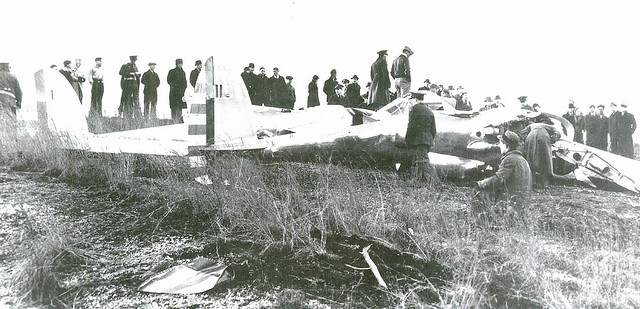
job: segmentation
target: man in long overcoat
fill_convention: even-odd
[[[543,120],[543,123],[534,123],[526,127],[521,133],[526,136],[524,147],[524,153],[527,160],[534,175],[534,185],[541,188],[546,188],[553,176],[552,150],[551,145],[560,138],[561,132],[555,128],[549,120]]]
[[[183,100],[184,94],[187,87],[187,83],[186,74],[182,68],[183,64],[183,59],[175,59],[176,67],[172,69],[168,72],[167,81],[170,87],[169,98],[170,107],[172,116],[174,123],[182,123],[182,109],[187,107]]]
[[[389,87],[391,86],[386,58],[387,54],[387,50],[382,50],[378,52],[378,59],[371,65],[371,86],[368,99],[368,105],[377,109],[389,103],[390,102],[389,91]]]
[[[584,118],[584,130],[586,133],[585,144],[591,147],[595,147],[596,133],[596,122],[597,114],[596,110],[595,105],[590,105],[590,111]]]
[[[273,70],[273,76],[269,78],[269,94],[270,100],[269,98],[270,104],[267,106],[278,107],[283,107],[283,103],[282,101],[285,95],[286,89],[286,84],[285,79],[279,74],[279,70],[276,66]]]
[[[148,119],[156,119],[157,117],[156,106],[157,108],[157,89],[160,83],[159,75],[155,71],[156,63],[150,61],[149,66],[149,70],[142,75],[141,82],[144,86],[143,92],[144,96],[144,117]]]
[[[202,62],[201,60],[197,60],[195,63],[195,67],[190,73],[190,77],[189,79],[190,83],[195,90],[196,86],[197,80],[202,69]]]
[[[610,128],[610,122],[608,117],[604,115],[604,105],[599,105],[598,108],[599,110],[596,116],[593,120],[594,121],[593,128],[594,132],[593,136],[592,147],[594,147],[607,152],[608,142],[608,136]]]
[[[568,112],[561,116],[570,122],[574,128],[574,137],[573,141],[580,143],[583,143],[584,141],[583,137],[584,123],[583,115],[579,112],[572,101],[568,106]]]
[[[330,72],[330,76],[324,83],[323,87],[323,91],[326,95],[327,99],[327,102],[329,102],[329,98],[333,96],[335,93],[335,88],[338,84],[337,77],[337,71],[333,68]]]
[[[254,82],[255,102],[251,101],[254,105],[263,106],[267,106],[269,102],[269,77],[266,76],[266,71],[264,67],[260,67],[260,74],[256,75]]]
[[[358,79],[359,79],[357,75],[353,75],[351,83],[349,83],[346,87],[345,95],[347,98],[348,103],[348,107],[358,107],[362,102],[362,98],[360,94],[361,90],[361,88],[359,84],[358,83]]]
[[[636,131],[637,125],[634,115],[627,111],[627,106],[624,102],[620,106],[620,110],[616,120],[616,127],[615,131],[617,143],[617,152],[614,153],[630,158],[634,159],[634,148],[632,134]]]
[[[318,106],[320,105],[318,93],[318,87],[317,82],[320,78],[316,75],[312,76],[312,80],[308,85],[308,94],[307,107],[313,107]]]

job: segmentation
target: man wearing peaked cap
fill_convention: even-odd
[[[286,89],[283,98],[283,108],[292,109],[294,109],[296,100],[296,96],[295,89],[292,85],[293,76],[286,76]]]
[[[202,62],[201,60],[197,60],[195,63],[195,68],[191,71],[190,76],[190,80],[189,78],[190,83],[194,88],[195,89],[198,77],[200,74],[202,67]]]
[[[16,110],[21,108],[22,93],[20,85],[15,75],[10,72],[10,64],[6,62],[2,62],[0,65],[0,118],[5,115],[12,121],[15,121],[16,114]]]
[[[414,52],[406,45],[401,55],[397,57],[394,61],[392,65],[391,76],[395,79],[396,89],[398,97],[402,97],[410,92],[411,84],[411,79],[409,58]]]
[[[159,76],[155,71],[156,63],[150,61],[149,65],[149,69],[142,75],[141,82],[144,86],[143,92],[144,96],[144,115],[145,119],[157,119],[157,89],[160,84],[160,80]]]
[[[140,77],[141,75],[136,65],[137,56],[133,55],[129,57],[131,61],[121,66],[119,73],[121,76],[121,90],[122,88],[121,103],[119,109],[120,114],[124,116],[125,119],[131,119],[135,116],[137,119],[141,116],[139,105],[139,89]]]
[[[389,87],[391,86],[386,58],[387,54],[387,50],[382,50],[378,52],[378,57],[371,66],[370,72],[371,80],[371,85],[367,102],[368,108],[376,110],[390,102]]]
[[[520,139],[518,135],[511,131],[506,131],[503,135],[499,137],[503,154],[501,161],[495,175],[481,181],[477,182],[477,189],[480,191],[474,204],[474,211],[475,215],[484,215],[485,207],[500,200],[507,201],[519,210],[522,210],[522,203],[525,202],[532,189],[532,176],[530,167],[522,152],[516,149],[520,143]]]

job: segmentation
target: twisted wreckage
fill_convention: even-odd
[[[71,142],[65,147],[95,152],[120,153],[134,153],[158,155],[196,155],[206,152],[252,151],[264,158],[290,160],[345,160],[370,164],[391,164],[401,162],[406,156],[406,150],[401,147],[407,123],[409,109],[418,102],[426,102],[434,110],[438,133],[429,157],[441,176],[453,178],[473,178],[488,172],[497,166],[501,157],[497,136],[508,129],[518,132],[529,117],[546,116],[567,134],[554,144],[554,166],[556,174],[571,177],[594,187],[622,188],[640,194],[640,162],[573,142],[573,128],[569,122],[556,115],[509,108],[498,108],[480,112],[454,110],[455,103],[430,92],[417,92],[394,101],[377,111],[337,106],[322,106],[300,110],[287,110],[251,105],[247,91],[239,75],[233,74],[219,62],[210,57],[198,79],[194,94],[187,96],[188,112],[184,117],[185,123],[142,129],[102,134],[91,134],[72,88],[60,74],[48,69],[39,70],[35,75],[38,94],[38,120],[44,127],[70,137]]]

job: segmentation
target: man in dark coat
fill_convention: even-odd
[[[585,141],[586,146],[594,147],[595,127],[595,118],[597,117],[597,113],[595,107],[595,105],[590,105],[590,110],[588,114],[584,116],[584,130],[586,134]]]
[[[433,113],[426,103],[418,103],[412,107],[409,113],[409,117],[405,139],[405,143],[410,152],[410,158],[411,162],[403,162],[399,170],[400,174],[409,170],[414,181],[432,181],[436,179],[436,174],[435,169],[431,166],[428,154],[434,143],[436,132],[436,127],[435,118]]]
[[[20,85],[16,77],[10,71],[10,67],[9,63],[0,63],[0,120],[3,117],[7,117],[11,120],[15,121],[16,114],[16,110],[21,108],[22,94]]]
[[[345,96],[344,97],[344,92],[343,90],[344,86],[340,84],[339,84],[335,86],[334,93],[329,97],[328,101],[328,105],[339,105],[346,106],[347,102],[347,100]]]
[[[252,104],[260,106],[264,105],[268,105],[269,101],[269,77],[266,76],[266,71],[264,67],[260,67],[260,74],[256,75],[254,86],[255,98],[255,102],[252,101]]]
[[[583,116],[579,112],[575,106],[573,100],[568,106],[568,112],[561,116],[570,122],[574,128],[575,134],[574,132],[574,137],[573,141],[580,143],[584,143],[583,137],[584,123]]]
[[[251,85],[251,89],[249,92],[250,101],[251,101],[253,105],[259,105],[256,100],[257,82],[258,77],[254,72],[255,68],[255,64],[253,63],[249,63],[248,68],[249,66],[249,72],[248,79]]]
[[[241,72],[241,77],[249,94],[250,98],[253,91],[253,81],[251,80],[250,73],[250,68],[248,67],[244,67],[243,70],[242,74]]]
[[[324,83],[323,87],[323,91],[326,95],[327,99],[327,102],[329,102],[329,98],[335,94],[335,86],[339,84],[337,80],[337,71],[333,68],[330,72],[330,76]]]
[[[291,85],[293,78],[292,76],[287,76],[286,79],[287,80],[286,85],[285,92],[283,98],[283,102],[282,107],[288,109],[294,109],[295,104],[296,100],[295,88]]]
[[[182,123],[182,109],[187,107],[185,102],[183,100],[184,95],[187,85],[186,74],[182,68],[183,64],[183,59],[175,59],[176,67],[172,69],[168,72],[167,81],[170,87],[169,98],[170,107],[172,116],[174,123]]]
[[[190,76],[190,80],[189,78],[190,83],[195,90],[196,86],[197,80],[202,68],[202,62],[201,60],[197,60],[195,63],[195,68],[191,71]]]
[[[273,70],[273,76],[269,78],[269,98],[270,103],[269,106],[276,107],[283,107],[283,103],[282,101],[286,91],[286,83],[284,78],[279,75],[279,70],[276,66]]]
[[[393,62],[391,72],[391,76],[394,78],[396,87],[396,93],[398,97],[402,97],[410,92],[411,84],[411,79],[409,58],[414,52],[407,46],[405,46],[401,55],[396,58]]]
[[[316,75],[314,75],[311,82],[308,85],[308,94],[307,107],[313,107],[318,106],[320,105],[318,93],[318,89],[317,82],[320,78]]]
[[[139,118],[141,114],[139,108],[139,92],[140,76],[141,76],[135,63],[137,60],[137,56],[133,55],[130,58],[130,62],[121,66],[119,73],[121,76],[121,86],[122,92],[121,99],[121,103],[119,110],[126,119],[131,119],[134,117]]]
[[[607,151],[608,143],[608,137],[610,126],[608,117],[604,115],[605,106],[601,104],[602,105],[598,105],[598,111],[596,115],[592,118],[592,122],[589,126],[594,134],[587,132],[587,141],[589,146],[597,148],[604,151]]]
[[[359,84],[357,83],[359,79],[357,75],[353,75],[351,83],[346,87],[345,95],[347,98],[348,103],[348,107],[357,107],[362,103],[362,99],[360,94],[361,88]]]
[[[495,203],[499,201],[506,201],[511,203],[515,206],[520,206],[524,202],[531,192],[532,188],[532,174],[529,164],[520,150],[516,150],[520,143],[519,135],[511,131],[506,131],[500,138],[500,144],[503,154],[499,167],[494,175],[476,183],[479,193],[478,199],[482,202]],[[481,216],[485,209],[480,209]]]
[[[371,65],[371,86],[368,99],[368,105],[372,108],[376,110],[390,102],[389,87],[391,86],[386,58],[387,54],[387,50],[382,50],[378,52],[378,59]]]
[[[614,101],[610,105],[611,110],[611,114],[609,117],[609,132],[610,140],[610,151],[613,153],[619,153],[617,136],[618,136],[616,131],[617,127],[617,123],[620,113],[617,109],[617,105]]]
[[[552,149],[551,145],[560,138],[561,132],[556,129],[550,120],[544,119],[542,123],[534,123],[526,127],[521,133],[526,136],[524,146],[524,153],[534,175],[534,183],[537,187],[546,188],[553,176]]]
[[[634,148],[632,134],[636,131],[637,125],[634,115],[628,112],[626,103],[621,103],[620,108],[619,115],[617,115],[615,132],[616,136],[617,144],[617,152],[613,152],[615,153],[629,158],[634,158]]]
[[[79,99],[81,104],[82,104],[82,90],[80,86],[79,87],[80,83],[79,79],[71,65],[71,61],[66,59],[63,63],[63,68],[59,71],[68,81],[76,93]]]
[[[155,71],[156,63],[150,61],[149,66],[149,70],[142,75],[141,82],[144,86],[143,92],[144,96],[144,117],[147,119],[157,119],[156,105],[157,107],[157,89],[160,83],[159,75]]]

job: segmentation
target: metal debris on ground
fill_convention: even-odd
[[[233,279],[233,275],[229,273],[228,266],[206,258],[199,257],[187,264],[175,266],[160,273],[150,278],[141,284],[138,290],[143,292],[154,293],[183,294],[188,294],[201,293],[210,290],[218,284]]]

